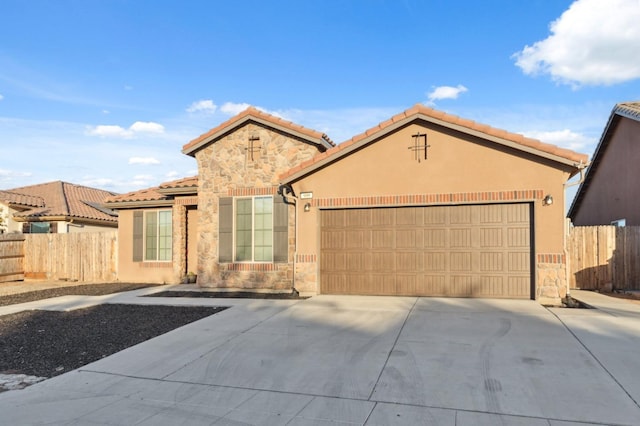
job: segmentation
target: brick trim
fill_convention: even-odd
[[[188,197],[175,198],[174,203],[176,205],[197,205],[198,203],[198,197],[196,196],[192,196]]]
[[[269,195],[273,195],[277,194],[278,187],[270,187],[262,188],[249,187],[245,188],[232,188],[228,190],[228,196],[244,196]]]
[[[538,263],[559,264],[566,264],[566,255],[561,253],[538,253],[536,258]]]
[[[319,198],[310,200],[312,206],[321,208],[340,207],[375,206],[416,205],[427,205],[458,204],[486,202],[509,201],[531,201],[543,198],[544,190],[518,190],[513,191],[476,192],[460,193],[423,194],[401,195],[358,197],[326,198]]]
[[[274,271],[278,270],[277,265],[273,263],[230,263],[226,264],[221,264],[220,269],[224,271],[254,271],[263,272]]]
[[[317,255],[315,254],[297,254],[296,258],[296,262],[299,263],[317,263]]]

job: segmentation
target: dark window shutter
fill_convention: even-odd
[[[233,258],[233,197],[230,197],[219,198],[219,262],[224,263],[232,262]]]
[[[24,222],[22,225],[22,231],[25,235],[26,234],[30,233],[30,223],[28,222]]]
[[[141,262],[143,259],[143,228],[144,230],[143,211],[135,211],[133,214],[133,262]]]
[[[51,222],[49,225],[49,233],[57,233],[58,231],[57,232],[58,227],[58,223],[56,222]]]
[[[286,204],[281,196],[274,196],[274,215],[273,219],[274,223],[273,230],[273,256],[274,262],[288,262],[288,205]]]

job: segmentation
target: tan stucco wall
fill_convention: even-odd
[[[599,225],[608,225],[613,221],[626,218],[626,225],[640,225],[640,152],[638,148],[640,142],[640,122],[633,120],[622,118],[614,130],[608,145],[595,170],[590,175],[591,180],[583,198],[579,209],[573,220],[574,225],[578,226]]]
[[[298,253],[313,258],[319,256],[319,217],[317,204],[323,199],[341,199],[344,206],[356,206],[362,201],[370,204],[370,200],[358,200],[357,197],[385,196],[426,194],[447,194],[500,193],[510,191],[535,191],[535,198],[518,200],[533,203],[533,220],[535,224],[534,244],[536,253],[562,254],[564,249],[564,191],[563,184],[569,177],[570,168],[534,156],[425,123],[414,122],[353,154],[294,183],[295,193],[313,192],[311,212],[302,212],[306,200],[299,200],[299,230]],[[413,145],[413,135],[419,132],[428,134],[428,159],[418,162],[409,147]],[[312,283],[303,283],[302,276],[297,276],[297,286],[309,291],[318,291],[319,287]],[[553,195],[554,203],[550,206],[543,206],[541,198],[547,194]],[[455,203],[474,202],[470,194],[466,201],[461,195]],[[304,274],[309,276],[309,265],[303,265]]]
[[[160,284],[167,283],[178,283],[181,277],[180,272],[177,266],[180,263],[175,261],[167,262],[133,262],[133,214],[135,210],[120,210],[119,215],[118,240],[119,241],[118,252],[118,280],[122,282],[133,282],[156,283]],[[174,260],[179,252],[179,240],[177,245],[175,236],[173,246]],[[179,230],[176,229],[176,215],[174,211],[173,217],[174,237]]]
[[[291,288],[293,280],[293,256],[295,244],[294,211],[290,208],[289,229],[289,262],[269,264],[234,263],[218,263],[218,198],[240,195],[246,196],[275,194],[281,174],[300,163],[311,158],[318,153],[318,148],[314,145],[306,143],[269,128],[249,122],[199,151],[195,154],[199,171],[198,215],[199,219],[198,260],[198,282],[199,286],[232,289],[237,288],[279,290],[286,290]],[[254,160],[250,159],[246,149],[249,137],[259,137],[259,151],[254,153]]]

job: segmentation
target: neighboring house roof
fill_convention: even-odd
[[[427,107],[422,104],[418,104],[409,109],[332,148],[293,168],[281,176],[282,182],[291,182],[299,178],[343,157],[369,143],[418,119],[482,138],[496,143],[572,166],[579,167],[587,164],[588,156],[518,134],[495,128]]]
[[[43,207],[45,204],[43,197],[29,195],[8,191],[0,190],[0,200],[6,204],[9,204],[16,207],[20,209],[26,209],[36,207]]]
[[[319,146],[329,149],[335,145],[326,134],[307,128],[259,110],[254,107],[250,107],[216,127],[194,139],[182,147],[182,153],[189,155],[194,156],[196,152],[216,140],[235,129],[249,122],[255,122],[298,137]]]
[[[568,217],[573,219],[577,213],[599,165],[611,140],[611,138],[618,123],[622,118],[626,118],[640,122],[640,101],[627,102],[619,103],[614,106],[591,161],[590,165],[585,174],[584,178],[568,211]]]
[[[194,176],[163,183],[156,187],[148,188],[110,197],[104,200],[103,205],[108,207],[119,208],[147,206],[154,206],[171,205],[173,202],[173,196],[178,195],[193,195],[197,194],[198,184],[198,176]]]
[[[14,214],[14,218],[25,220],[40,220],[48,218],[82,219],[110,223],[117,223],[117,212],[94,207],[101,204],[105,198],[115,195],[115,193],[107,191],[60,181],[46,183],[16,188],[5,191],[0,191],[0,200],[20,211]]]

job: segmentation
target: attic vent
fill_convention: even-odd
[[[422,159],[427,160],[428,156],[427,153],[427,149],[431,146],[427,144],[427,134],[415,133],[417,134],[412,135],[413,140],[413,144],[408,147],[409,150],[413,151],[414,155],[414,160],[417,160],[419,164]]]

